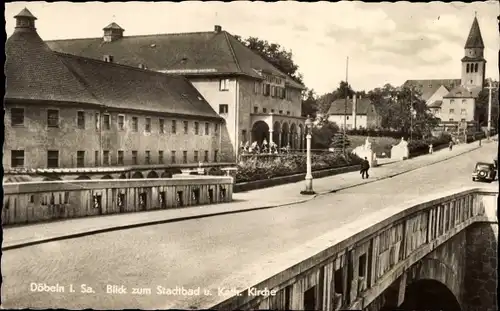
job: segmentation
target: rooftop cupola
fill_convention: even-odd
[[[16,20],[16,24],[15,31],[36,31],[35,24],[35,20],[37,20],[37,18],[26,8],[25,7],[22,11],[15,16],[14,17]]]
[[[103,28],[104,32],[104,36],[103,38],[105,42],[110,42],[115,41],[122,38],[123,36],[124,29],[114,22],[110,23],[107,27]]]

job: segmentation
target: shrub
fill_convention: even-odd
[[[259,161],[257,157],[252,158],[238,164],[238,169],[236,175],[236,182],[246,182],[258,180],[270,179],[270,178],[297,174],[306,172],[306,156],[303,154],[285,154],[271,161]],[[321,154],[311,154],[312,170],[318,170],[330,168],[344,167],[344,166],[360,164],[362,159],[354,155],[350,154],[346,156],[338,153],[325,153]]]
[[[212,167],[208,169],[207,174],[207,175],[218,176],[224,176],[225,174],[225,172],[219,167]]]

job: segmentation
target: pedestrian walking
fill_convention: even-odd
[[[453,141],[450,141],[449,144],[449,150],[452,151],[453,145]]]
[[[369,178],[369,177],[368,171],[370,167],[369,160],[368,162],[367,157],[365,157],[361,164],[361,171],[362,179]]]

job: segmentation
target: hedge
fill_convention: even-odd
[[[388,137],[400,139],[403,137],[407,138],[411,134],[398,131],[383,130],[367,129],[352,129],[345,132],[349,135],[367,136],[374,137]],[[415,132],[411,135],[419,140],[423,137],[421,135]]]
[[[429,145],[432,144],[434,151],[444,148],[448,146],[451,140],[451,136],[443,134],[439,137],[432,137],[427,139],[421,140],[413,140],[408,143],[408,146],[410,157],[414,157],[429,153]]]
[[[260,161],[256,158],[253,158],[238,164],[236,175],[236,183],[267,179],[275,177],[297,174],[306,172],[306,156],[303,154],[286,154],[271,161]],[[329,152],[331,153],[316,154],[312,154],[312,170],[320,170],[328,168],[334,168],[360,164],[361,160],[358,156],[351,154],[344,156],[343,154]]]

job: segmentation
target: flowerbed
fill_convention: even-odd
[[[298,174],[306,172],[306,154],[286,154],[280,156],[273,160],[267,161],[262,161],[255,157],[239,163],[237,168],[236,179],[236,183],[268,179],[276,177]],[[320,170],[330,168],[336,168],[359,164],[361,163],[361,159],[355,155],[349,154],[347,156],[337,153],[324,153],[322,154],[311,154],[312,170]]]
[[[432,137],[427,139],[421,140],[413,140],[408,143],[408,146],[410,157],[414,157],[429,153],[429,145],[433,144],[433,150],[435,151],[447,147],[451,140],[451,136],[443,134],[439,137]]]

